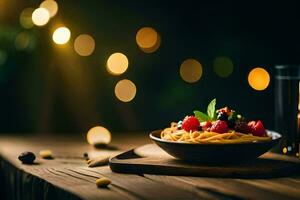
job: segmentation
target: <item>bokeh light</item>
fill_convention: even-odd
[[[56,2],[57,1],[51,0],[46,0],[44,1],[40,4],[41,9],[42,8],[43,8],[47,9],[50,15],[50,17],[51,17],[55,16],[58,10],[58,6]]]
[[[190,58],[188,59],[187,59],[181,64],[180,69],[180,75],[183,80],[189,83],[193,83],[198,81],[201,78],[202,74],[202,66],[197,60]]]
[[[137,90],[135,84],[131,81],[127,79],[123,79],[118,82],[115,87],[115,94],[118,99],[123,102],[129,102],[134,99]]]
[[[91,36],[87,34],[81,34],[75,39],[74,44],[74,48],[77,53],[82,56],[88,56],[92,54],[95,48],[95,42],[92,36]]]
[[[66,27],[60,27],[58,28],[54,31],[54,32],[52,36],[52,38],[55,43],[60,45],[65,44],[68,42],[71,36],[71,34],[70,30]]]
[[[15,46],[17,50],[24,50],[28,48],[30,43],[30,35],[29,37],[28,33],[24,32],[21,32],[16,36],[15,41]]]
[[[143,27],[137,32],[136,37],[136,41],[141,50],[147,53],[151,53],[156,51],[159,47],[161,42],[161,39],[159,35],[156,30],[150,27]]]
[[[87,142],[92,145],[94,145],[109,144],[111,141],[111,134],[109,130],[104,127],[100,126],[95,126],[88,131],[87,136]]]
[[[4,65],[7,59],[7,55],[6,51],[2,50],[0,50],[0,66]]]
[[[34,10],[33,8],[25,8],[21,13],[19,19],[20,25],[24,28],[28,29],[33,27],[34,25],[32,21],[32,14]]]
[[[251,70],[248,76],[248,82],[251,87],[256,90],[260,90],[258,91],[264,90],[268,87],[270,80],[270,76],[268,72],[263,68],[258,67]]]
[[[107,68],[108,72],[114,75],[119,75],[123,73],[127,70],[129,63],[127,58],[124,54],[120,53],[114,53],[108,58],[107,63]]]
[[[43,8],[38,8],[34,10],[32,14],[32,20],[35,25],[39,26],[43,26],[47,24],[50,18],[50,15],[47,9]]]
[[[214,72],[219,76],[223,78],[225,78],[231,75],[233,71],[233,63],[231,59],[227,57],[219,57],[215,58],[213,65]]]

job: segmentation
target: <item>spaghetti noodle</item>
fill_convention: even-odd
[[[177,123],[173,122],[172,122],[170,127],[164,129],[161,133],[161,139],[165,140],[172,141],[187,143],[215,143],[224,144],[243,143],[247,143],[263,141],[267,141],[271,140],[271,137],[267,136],[255,136],[250,133],[248,134],[240,133],[233,130],[231,130],[226,133],[221,133],[202,131],[190,131],[188,132],[183,129],[178,129],[177,127]]]

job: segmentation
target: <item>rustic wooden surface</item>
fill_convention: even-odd
[[[113,173],[108,166],[89,168],[82,157],[83,152],[89,152],[90,155],[114,155],[118,153],[150,142],[146,135],[148,134],[138,134],[114,135],[113,142],[111,148],[96,150],[92,147],[86,144],[83,136],[82,138],[35,136],[37,137],[16,137],[0,136],[0,182],[1,186],[0,195],[0,199],[115,199],[207,199],[300,199],[300,176],[295,174],[288,177],[275,178],[271,179],[239,179],[219,178],[197,177],[173,176],[142,174],[138,175]],[[17,157],[21,151],[31,151],[38,155],[38,152],[44,149],[51,149],[55,157],[53,160],[45,160],[41,158],[37,157],[37,163],[33,165],[27,165],[21,164]],[[95,184],[96,179],[103,176],[112,180],[112,184],[107,189],[97,188]]]

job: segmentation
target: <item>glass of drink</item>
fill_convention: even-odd
[[[299,109],[300,111],[299,96],[299,90],[300,70],[300,66],[294,65],[279,65],[275,67],[275,123],[275,130],[282,134],[282,138],[278,146],[274,151],[289,155],[294,155],[299,156],[299,138],[300,116]]]

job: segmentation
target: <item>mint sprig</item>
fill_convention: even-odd
[[[209,104],[207,108],[207,113],[208,115],[211,119],[215,119],[216,115],[215,110],[216,103],[216,99],[213,99]]]
[[[198,110],[194,111],[194,112],[195,117],[200,121],[198,122],[202,122],[207,121],[211,119],[208,115],[200,111],[196,111]]]
[[[200,121],[198,122],[202,122],[214,120],[216,119],[216,114],[215,109],[216,103],[216,99],[213,99],[209,104],[207,108],[207,114],[204,113],[200,111],[196,110],[194,112],[195,117]]]

